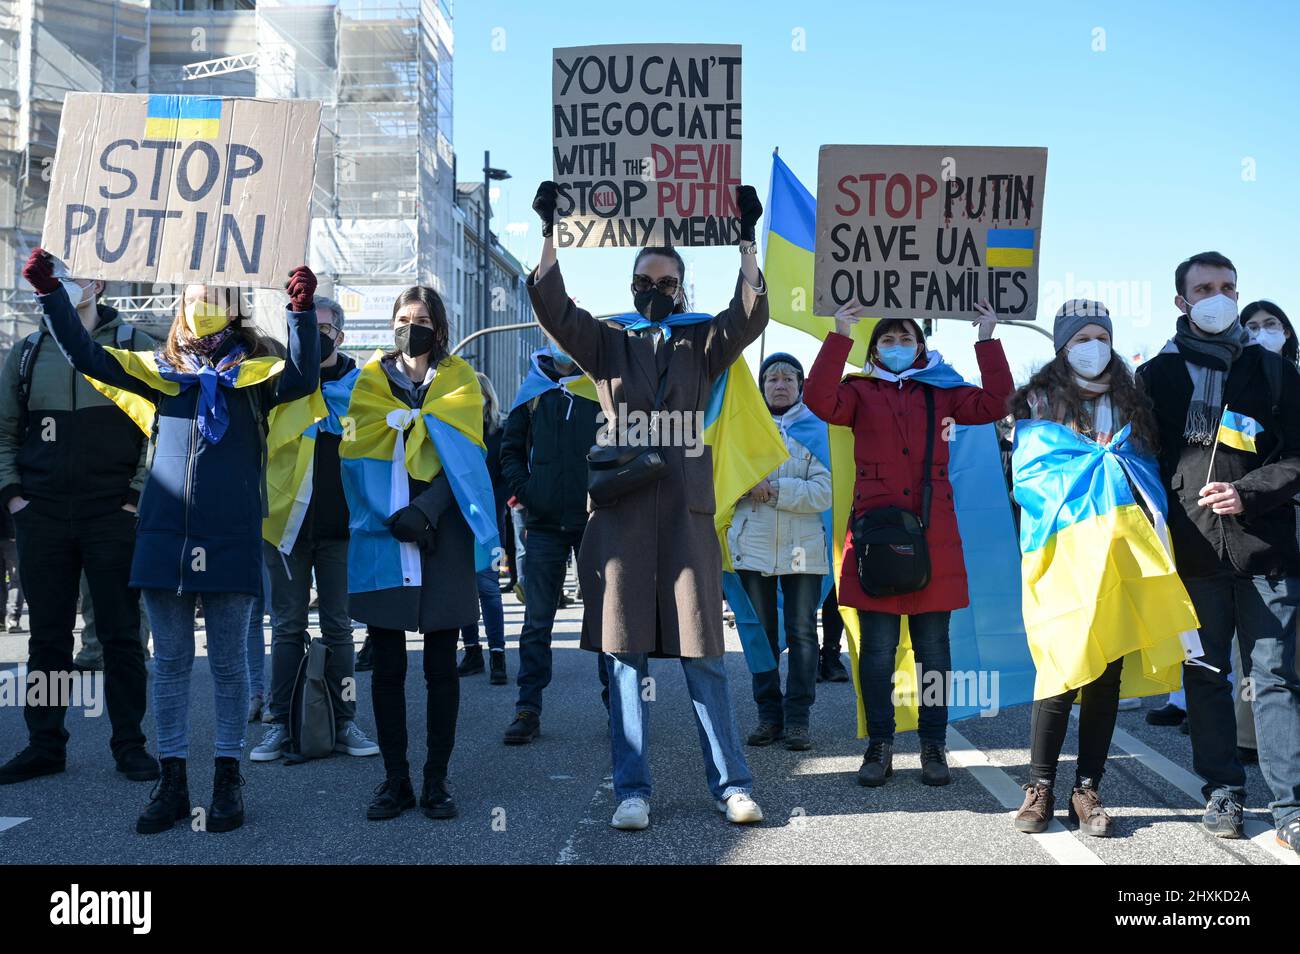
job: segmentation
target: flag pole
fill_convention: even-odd
[[[769,203],[765,210],[764,223],[764,263],[767,244],[768,223],[771,213],[772,192],[775,168],[775,159],[779,154],[779,146],[773,148],[773,155],[774,159],[772,172],[769,181]],[[760,368],[765,356],[765,348],[766,324],[760,338]],[[761,389],[761,380],[759,383]]]
[[[1207,486],[1211,481],[1214,461],[1219,441],[1218,435],[1222,422],[1222,415],[1229,411],[1229,407],[1226,402],[1221,413],[1220,422],[1215,426],[1213,446],[1205,483]]]

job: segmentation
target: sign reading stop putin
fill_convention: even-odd
[[[63,262],[72,277],[177,284],[186,283],[281,288],[290,269],[305,262],[321,108],[319,102],[224,97],[69,93],[64,104],[42,239],[44,247]]]
[[[741,110],[741,47],[700,44],[634,44],[562,48],[553,50],[553,177],[559,187],[554,239],[560,248],[731,245],[739,241],[740,223],[736,194],[740,182]]]

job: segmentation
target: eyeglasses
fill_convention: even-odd
[[[334,339],[339,335],[339,330],[331,324],[326,323],[324,324],[318,324],[318,331],[326,335],[332,339]]]
[[[645,275],[638,274],[632,279],[631,290],[636,293],[642,293],[654,288],[667,296],[675,296],[680,286],[680,280],[674,277],[665,277],[656,281]]]

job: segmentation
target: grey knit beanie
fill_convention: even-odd
[[[1057,312],[1054,319],[1053,336],[1054,347],[1057,352],[1061,351],[1075,334],[1086,325],[1093,324],[1101,326],[1113,337],[1112,323],[1107,308],[1103,303],[1085,299],[1070,299],[1063,304]]]

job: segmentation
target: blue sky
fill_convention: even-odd
[[[494,223],[518,257],[535,263],[541,238],[530,204],[538,182],[550,177],[550,53],[553,46],[655,41],[739,43],[743,48],[743,177],[766,199],[773,146],[808,187],[815,190],[818,147],[825,143],[1046,146],[1049,153],[1041,252],[1039,321],[1050,331],[1052,297],[1102,297],[1116,315],[1116,348],[1125,355],[1154,353],[1173,331],[1173,267],[1190,253],[1216,248],[1238,266],[1241,301],[1270,297],[1300,319],[1297,258],[1300,254],[1300,3],[1270,2],[1019,3],[726,3],[661,1],[653,4],[460,0],[455,9],[454,134],[462,178],[475,178],[484,148],[514,177],[502,185]],[[630,309],[630,250],[562,251],[561,261],[571,293],[593,312]],[[731,248],[682,250],[693,269],[698,310],[718,310],[729,299],[739,255]],[[965,374],[974,374],[973,329],[961,322],[942,322],[931,342]],[[1050,342],[1029,330],[1001,331],[1018,379],[1051,356]],[[772,324],[766,350],[789,350],[810,365],[818,342],[799,332]],[[807,49],[792,49],[799,30]]]

